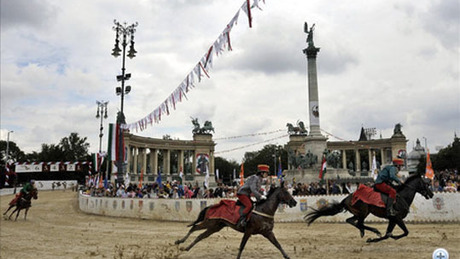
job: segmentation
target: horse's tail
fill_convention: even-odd
[[[186,226],[189,227],[194,226],[203,221],[205,218],[206,213],[209,208],[210,207],[207,207],[203,209],[200,213],[196,221]]]
[[[345,207],[344,203],[345,199],[343,201],[339,203],[335,201],[319,209],[313,209],[313,211],[304,216],[305,221],[310,225],[312,223],[318,218],[324,216],[332,216],[337,214],[343,211]]]

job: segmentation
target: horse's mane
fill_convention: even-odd
[[[268,200],[269,200],[272,195],[279,189],[282,187],[271,187],[267,195],[267,199],[265,200],[259,200],[261,201],[257,202],[257,205],[260,205],[264,203]]]
[[[272,187],[267,195],[267,199],[278,189],[281,187],[273,187],[275,188]]]
[[[404,184],[407,184],[416,179],[420,178],[420,174],[416,173],[412,174],[410,174],[408,178],[404,181]]]

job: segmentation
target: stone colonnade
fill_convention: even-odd
[[[149,183],[155,182],[160,171],[163,181],[180,180],[180,172],[182,171],[184,175],[183,181],[203,181],[206,174],[206,170],[209,170],[209,176],[214,175],[214,152],[215,142],[213,142],[211,134],[195,134],[192,140],[159,139],[137,136],[129,133],[125,133],[124,138],[127,155],[126,168],[125,172],[128,172],[131,182],[139,182],[142,174],[142,183]],[[214,177],[209,177],[210,183],[214,181]]]
[[[369,169],[372,164],[373,151],[380,156],[375,158],[383,165],[391,163],[391,161],[402,153],[406,154],[406,145],[407,141],[404,135],[395,135],[391,137],[392,138],[360,141],[327,141],[327,149],[330,151],[338,150],[341,154],[342,160],[340,169],[348,169],[347,161],[351,160],[347,156],[347,150],[349,154],[352,151],[353,161],[354,171],[363,171],[362,165],[363,161],[361,157],[362,151],[367,152],[368,161],[364,161],[368,164],[366,169]],[[291,150],[297,155],[306,153],[309,149],[308,145],[305,141],[306,136],[291,135],[290,140],[287,145],[287,148]],[[322,158],[318,158],[319,164]],[[296,168],[288,168],[292,170]]]

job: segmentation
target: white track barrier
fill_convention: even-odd
[[[166,221],[192,222],[196,220],[200,211],[206,207],[218,203],[221,199],[150,199],[128,198],[93,197],[79,193],[79,207],[83,212],[107,216],[136,218]],[[435,193],[433,199],[427,200],[417,193],[414,201],[410,207],[410,212],[404,221],[413,223],[444,222],[460,222],[460,193]],[[296,207],[290,208],[286,205],[280,205],[275,216],[275,222],[302,222],[305,215],[312,210],[310,207],[317,208],[334,201],[340,202],[347,195],[334,195],[322,196],[296,196],[295,199],[298,203]],[[353,214],[347,212],[345,213],[340,213],[334,216],[327,216],[319,218],[317,222],[343,222]],[[369,214],[365,222],[382,222],[387,221]]]
[[[66,189],[71,190],[71,189],[76,187],[77,185],[77,181],[75,180],[66,180],[46,181],[37,181],[39,180],[35,181],[35,185],[38,190],[53,190],[53,183],[55,183],[54,190],[62,190]],[[14,194],[14,188],[3,188],[5,189],[0,189],[0,196]],[[16,191],[16,193],[20,191],[23,187],[21,186],[17,186]]]

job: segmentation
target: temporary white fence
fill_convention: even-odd
[[[42,190],[62,190],[76,188],[77,186],[77,181],[75,180],[60,180],[40,181],[38,180],[34,182],[36,187],[39,191]],[[2,188],[4,189],[0,189],[0,196],[14,194],[14,188]],[[16,189],[16,193],[20,191],[22,188],[22,186],[18,186]],[[54,189],[53,186],[53,182],[54,184]]]
[[[138,218],[165,221],[170,221],[191,222],[196,220],[200,211],[206,207],[218,203],[221,199],[155,199],[125,198],[93,197],[80,193],[79,198],[79,208],[84,212],[88,213],[108,216]],[[430,222],[460,222],[460,193],[435,193],[434,197],[428,200],[417,194],[414,201],[410,207],[410,212],[404,221],[409,222],[419,223]],[[296,207],[290,208],[285,205],[280,205],[275,216],[275,222],[302,222],[305,215],[313,208],[318,208],[334,201],[340,202],[347,195],[333,195],[325,196],[296,196],[295,198],[298,203]],[[345,213],[340,213],[334,216],[318,218],[317,222],[343,222],[352,215],[347,212]],[[382,222],[386,220],[371,215],[365,220],[368,222]]]

